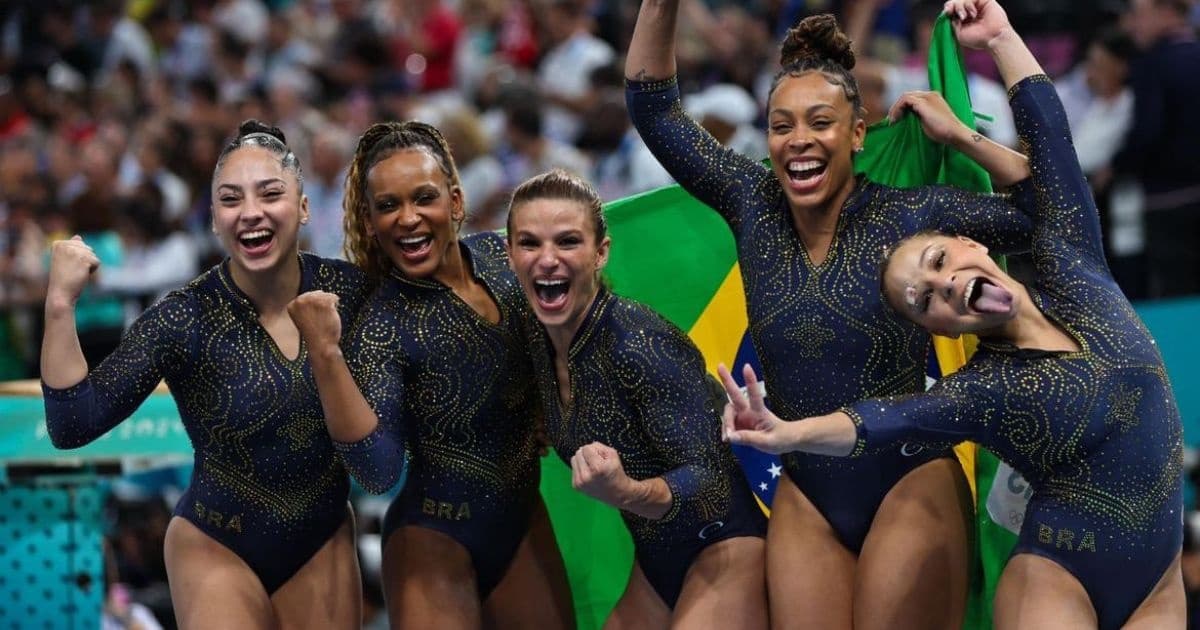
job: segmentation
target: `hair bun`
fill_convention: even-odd
[[[856,64],[855,56],[851,48],[851,40],[840,28],[835,17],[829,13],[806,17],[788,31],[782,46],[780,56],[780,64],[784,67],[809,59],[818,60],[828,59],[840,65],[847,70],[851,70]]]
[[[284,134],[278,127],[272,126],[255,119],[248,119],[239,124],[237,137],[240,139],[250,134],[261,133],[275,137],[286,146],[287,142]]]

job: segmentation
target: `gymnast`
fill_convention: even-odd
[[[341,316],[351,318],[368,295],[366,276],[349,264],[298,252],[298,231],[309,215],[300,164],[279,130],[250,119],[219,155],[212,181],[212,227],[228,253],[226,260],[156,303],[138,318],[114,352],[90,373],[80,349],[74,321],[73,303],[100,263],[80,237],[52,244],[41,366],[47,425],[52,442],[59,448],[77,448],[99,438],[130,415],[165,378],[196,454],[191,482],[176,507],[165,537],[165,561],[176,619],[181,628],[359,627],[361,601],[353,519],[348,503],[349,480],[326,430],[304,343],[286,312],[286,305],[301,292],[319,289],[338,296]]]
[[[382,493],[399,480],[407,460],[407,479],[386,513],[383,529],[383,586],[390,624],[398,628],[574,628],[574,614],[564,566],[539,492],[540,462],[536,433],[541,411],[526,339],[531,318],[521,289],[507,263],[503,238],[493,232],[458,237],[467,207],[454,159],[441,133],[428,124],[408,121],[376,123],[360,137],[347,179],[344,222],[349,258],[380,284],[348,331],[345,356],[340,349],[341,325],[334,296],[316,292],[299,296],[290,311],[307,344],[330,429],[354,476],[369,490]]]
[[[1018,542],[999,580],[994,603],[995,627],[1183,628],[1185,624],[1185,601],[1180,564],[1182,537],[1182,431],[1179,413],[1159,351],[1105,264],[1097,209],[1073,149],[1066,117],[1051,83],[994,0],[956,0],[948,4],[961,44],[990,51],[1008,87],[1017,129],[1028,153],[1036,197],[1033,245],[1035,277],[1028,287],[1014,280],[987,256],[987,248],[965,236],[928,232],[905,238],[887,254],[881,285],[895,311],[932,332],[945,335],[978,334],[981,347],[963,369],[937,383],[928,393],[863,400],[830,414],[786,424],[764,407],[752,369],[745,366],[749,403],[722,365],[720,372],[733,402],[726,409],[726,439],[772,452],[802,451],[839,456],[859,456],[901,442],[937,445],[973,439],[993,451],[1025,476],[1033,489]]]
[[[635,563],[625,591],[606,623],[605,628],[764,628],[768,625],[763,559],[765,520],[729,447],[719,443],[721,425],[718,401],[709,387],[701,354],[681,331],[648,308],[612,294],[600,284],[599,274],[607,259],[610,244],[597,191],[578,177],[557,169],[523,182],[513,193],[507,225],[510,262],[538,319],[531,342],[550,443],[572,470],[573,487],[619,509],[635,543]]]

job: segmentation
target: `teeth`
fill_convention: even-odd
[[[965,310],[970,310],[970,301],[973,294],[974,288],[978,278],[971,279],[965,287],[963,295],[963,306]]]
[[[263,229],[250,232],[243,233],[240,238],[248,240],[253,239],[269,237],[271,234],[270,230]]]
[[[400,241],[401,244],[408,245],[418,244],[423,242],[430,237],[426,236],[415,236],[413,237],[401,238]]]
[[[815,160],[802,161],[804,162],[795,161],[788,164],[788,170],[794,172],[810,170],[816,169],[822,167],[822,162]]]
[[[567,279],[538,279],[540,280],[535,280],[535,284],[541,286],[545,286],[549,287],[562,285],[567,283]]]

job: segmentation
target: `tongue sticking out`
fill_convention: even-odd
[[[1004,288],[986,281],[980,281],[979,296],[973,300],[972,306],[975,310],[988,313],[1004,313],[1008,312],[1012,304],[1013,295]]]

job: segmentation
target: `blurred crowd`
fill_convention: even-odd
[[[586,175],[609,201],[671,183],[630,125],[624,104],[622,55],[639,5],[637,0],[8,0],[0,4],[0,380],[35,377],[48,242],[80,233],[103,260],[92,285],[79,302],[77,324],[89,363],[107,356],[130,321],[154,299],[223,257],[210,230],[210,179],[218,151],[242,119],[255,117],[281,127],[301,161],[312,218],[302,234],[305,248],[325,256],[342,256],[342,183],[359,133],[375,120],[416,118],[437,125],[445,134],[458,162],[470,213],[464,230],[502,227],[510,189],[529,176],[558,166]],[[1077,150],[1100,203],[1110,264],[1132,300],[1200,293],[1200,126],[1187,116],[1200,101],[1200,9],[1187,0],[1009,0],[1003,3],[1014,25],[1055,78],[1070,119]],[[777,67],[777,43],[789,26],[810,13],[835,12],[856,43],[860,81],[869,124],[883,119],[902,91],[925,88],[929,34],[942,2],[912,0],[683,0],[678,49],[685,109],[725,145],[756,158],[766,156],[763,122],[766,90]],[[145,591],[162,586],[161,536],[169,511],[160,498],[127,502],[114,515],[113,579]],[[1004,144],[1018,147],[1004,89],[986,57],[967,54],[970,86],[982,133]]]
[[[222,257],[209,228],[211,171],[219,148],[241,119],[257,117],[282,127],[302,162],[312,218],[303,235],[306,248],[324,256],[341,256],[341,184],[359,132],[375,120],[417,118],[443,130],[458,160],[470,212],[465,230],[493,229],[504,224],[507,193],[528,176],[559,166],[585,175],[611,200],[672,182],[632,129],[624,108],[622,55],[639,4],[635,0],[15,0],[0,5],[0,379],[34,376],[48,241],[79,233],[99,254],[103,264],[79,306],[79,329],[89,362],[106,356],[127,324],[148,303]],[[1101,200],[1111,263],[1131,299],[1196,293],[1200,282],[1200,162],[1192,153],[1200,127],[1183,118],[1200,99],[1197,10],[1189,0],[1006,1],[1011,18],[1060,85],[1082,162]],[[777,40],[797,19],[812,12],[836,12],[856,43],[868,123],[880,121],[902,91],[925,88],[929,32],[941,6],[936,0],[684,0],[678,50],[686,109],[724,144],[754,157],[765,156],[764,98],[777,64]],[[982,132],[1005,145],[1018,144],[1003,90],[989,64],[967,54],[972,95]]]

